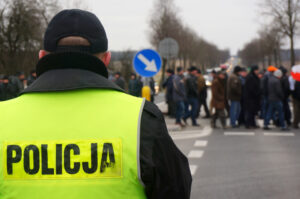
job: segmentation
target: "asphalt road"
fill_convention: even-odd
[[[209,127],[210,120],[206,119],[199,119],[198,122],[201,126],[197,128],[189,126],[186,129],[174,128],[174,119],[170,119],[166,117],[166,122],[171,136],[176,144],[189,159],[190,167],[193,178],[193,183],[191,199],[300,199],[300,130],[292,130],[289,132],[282,132],[278,129],[274,128],[270,131],[265,131],[261,129],[255,130],[248,130],[244,128],[236,129],[226,129],[225,131],[220,129],[214,130]],[[167,108],[163,101],[163,94],[160,94],[156,101],[160,109],[165,113]],[[262,126],[261,119],[258,124]]]
[[[230,130],[211,130],[208,126],[210,120],[199,120],[203,127],[200,129],[192,129],[188,128],[184,130],[170,133],[177,145],[189,159],[191,171],[193,175],[193,185],[191,198],[194,199],[289,199],[300,199],[300,132],[293,131],[285,133],[275,130],[268,132],[262,130],[252,131],[247,131],[246,129]]]

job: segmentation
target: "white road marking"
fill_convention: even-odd
[[[202,157],[204,153],[204,151],[200,150],[193,150],[189,152],[188,157],[189,158],[202,158]]]
[[[200,138],[209,136],[212,132],[212,129],[209,127],[204,127],[203,130],[189,131],[184,131],[180,132],[180,134],[172,135],[170,136],[174,139],[172,140],[180,140],[189,139]]]
[[[295,134],[293,133],[264,133],[265,136],[279,136],[288,137],[295,136]]]
[[[256,134],[253,132],[224,132],[224,135],[227,136],[253,136]]]
[[[195,175],[195,174],[197,170],[198,166],[194,165],[190,165],[189,168],[190,166],[190,171],[192,176]]]
[[[161,102],[156,104],[158,107],[166,105],[166,103],[165,102]]]
[[[197,147],[206,147],[208,142],[209,141],[201,140],[196,140],[194,146]]]

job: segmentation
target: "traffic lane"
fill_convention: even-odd
[[[224,131],[214,131],[209,138],[209,144],[205,150],[205,154],[202,159],[190,161],[190,164],[198,164],[198,170],[193,178],[192,199],[203,198],[209,199],[226,198],[234,199],[237,198],[265,198],[280,199],[284,198],[295,199],[300,197],[300,161],[299,157],[300,147],[300,136],[290,137],[270,137],[265,136],[260,132],[255,134],[255,136],[224,136]]]

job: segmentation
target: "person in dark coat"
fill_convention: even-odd
[[[212,89],[212,99],[211,103],[213,110],[214,108],[214,113],[212,117],[211,123],[211,127],[213,128],[217,128],[216,125],[216,121],[219,117],[220,118],[222,126],[225,130],[226,126],[226,119],[225,110],[226,106],[225,91],[225,76],[224,72],[218,72],[216,78],[214,78],[211,89]]]
[[[176,105],[176,124],[182,126],[180,127],[184,127],[184,124],[182,124],[181,120],[184,116],[185,107],[186,93],[184,82],[184,71],[182,67],[178,67],[177,70],[177,75],[174,76],[173,83],[173,98],[174,102]]]
[[[15,91],[14,86],[9,79],[10,78],[6,75],[2,77],[2,80],[0,84],[0,101],[5,101],[11,99],[15,97]]]
[[[260,85],[260,81],[258,77],[259,70],[259,66],[252,66],[251,69],[250,73],[247,75],[245,83],[245,103],[245,124],[246,128],[259,128],[256,124],[255,117],[260,109],[260,102],[261,96]]]
[[[289,104],[290,90],[289,80],[287,74],[287,69],[281,66],[279,69],[281,70],[283,75],[281,79],[281,82],[284,95],[284,98],[282,102],[283,104],[284,117],[287,124],[289,127],[291,124],[291,112]]]
[[[187,98],[187,102],[185,106],[185,113],[184,120],[187,125],[186,120],[189,118],[191,118],[193,127],[194,126],[199,126],[197,123],[196,118],[197,120],[198,102],[198,94],[197,75],[197,68],[193,66],[189,68],[189,75],[186,80],[186,88]],[[190,111],[189,106],[191,106],[191,110]]]
[[[175,106],[173,98],[173,93],[172,95],[173,90],[173,86],[174,72],[172,69],[168,69],[167,71],[167,75],[168,77],[163,84],[163,88],[166,89],[166,93],[165,96],[166,102],[168,106],[168,115],[172,117],[175,117]]]
[[[120,72],[116,72],[114,76],[114,80],[113,80],[115,84],[116,84],[121,88],[124,90],[125,88],[125,82],[123,78],[122,76],[121,78],[121,73]]]
[[[138,97],[141,97],[140,94],[141,93],[140,88],[141,90],[139,83],[139,79],[138,81],[137,77],[135,73],[132,73],[130,77],[128,88],[128,91],[130,95]]]
[[[284,115],[283,104],[282,102],[284,98],[284,92],[282,86],[282,84],[280,80],[282,76],[282,74],[281,70],[274,71],[274,75],[269,76],[268,87],[268,109],[266,117],[264,121],[264,127],[265,131],[271,129],[268,127],[269,123],[275,112],[278,114],[279,124],[281,128],[281,130],[287,130],[284,119]]]
[[[299,129],[300,117],[300,81],[296,81],[291,77],[290,85],[290,89],[292,93],[293,101],[293,111],[294,115],[293,124],[292,123],[293,128],[298,129]]]
[[[37,77],[36,72],[37,71],[33,70],[29,72],[31,73],[30,74],[28,78],[27,79],[27,86],[29,86],[35,81]]]
[[[241,110],[240,115],[238,121],[239,126],[244,125],[245,123],[245,85],[247,74],[247,70],[244,68],[242,68],[240,74],[241,74],[240,76],[242,87],[242,92],[240,104],[241,104]]]

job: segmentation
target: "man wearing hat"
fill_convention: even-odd
[[[187,159],[176,147],[169,135],[162,115],[155,105],[142,99],[125,94],[117,85],[107,79],[108,75],[107,68],[110,58],[106,33],[99,19],[91,12],[77,10],[65,10],[57,14],[49,23],[44,38],[44,49],[40,53],[40,60],[36,66],[38,79],[25,90],[20,97],[0,104],[0,122],[0,196],[5,198],[32,199],[42,198],[46,199],[87,198],[91,199],[106,198],[189,198],[191,186],[191,177]]]
[[[287,130],[284,117],[284,113],[283,104],[282,102],[284,98],[284,92],[281,83],[280,79],[281,79],[283,74],[281,70],[276,70],[273,75],[272,74],[269,78],[268,85],[268,100],[269,106],[268,104],[268,109],[264,122],[264,127],[265,131],[270,129],[268,126],[270,121],[274,114],[275,113],[277,112],[279,121],[279,124],[281,128],[281,130]]]

